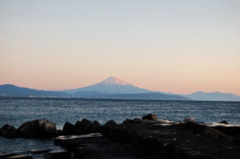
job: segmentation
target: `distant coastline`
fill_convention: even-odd
[[[44,96],[46,97],[36,96],[4,96],[0,95],[0,100],[3,99],[34,99],[38,100],[36,99],[42,100],[40,99],[52,100],[50,99],[63,100],[74,100],[91,101],[150,101],[177,101],[182,102],[186,101],[199,102],[214,102],[212,103],[219,102],[234,102],[240,103],[240,101],[227,101],[209,100],[190,100],[192,99],[186,100],[171,100],[153,99],[124,99],[118,98],[120,99],[112,98],[92,98],[74,97],[50,97]]]
[[[4,85],[0,85],[0,97],[18,97],[41,98],[69,98],[92,99],[114,99],[119,100],[117,99],[130,100],[183,100],[206,101],[240,101],[240,97],[234,94],[218,92],[209,92],[211,93],[201,91],[197,92],[187,95],[168,93],[158,92],[144,89],[136,87],[130,84],[122,84],[118,82],[110,82],[105,80],[105,81],[90,86],[77,89],[61,91],[49,91],[33,89],[26,88],[8,84]]]

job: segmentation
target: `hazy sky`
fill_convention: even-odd
[[[153,0],[54,0],[0,0],[0,84],[10,83],[15,85],[39,89],[54,90],[77,88],[90,85],[100,81],[112,75],[143,88],[159,91],[186,94],[201,90],[209,92],[216,91],[234,93],[240,95],[240,0],[171,0],[165,1]]]

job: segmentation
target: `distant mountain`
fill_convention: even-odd
[[[62,92],[54,91],[47,91],[32,89],[21,87],[19,87],[14,85],[8,84],[4,84],[6,85],[0,85],[0,96],[19,96],[23,97],[28,96],[45,97],[60,97],[67,96],[67,94]]]
[[[75,89],[68,90],[64,90],[63,92],[68,93],[75,94],[73,93],[90,92],[98,92],[112,94],[128,94],[145,93],[152,93],[155,91],[152,91],[145,89],[137,87],[129,83],[112,76],[104,80],[103,81],[93,85],[86,87]]]
[[[47,97],[68,97],[85,98],[118,99],[137,99],[160,100],[189,100],[189,98],[178,95],[170,94],[166,94],[145,89],[137,87],[129,83],[119,79],[115,77],[110,77],[98,83],[90,86],[76,89],[60,91],[46,91],[26,88],[8,84],[6,85],[0,85],[0,96],[24,96]]]
[[[228,93],[214,92],[209,92],[211,93],[201,91],[197,92],[187,95],[178,95],[170,93],[165,93],[153,91],[137,87],[132,84],[119,79],[112,76],[96,84],[81,88],[61,91],[49,91],[33,89],[26,88],[13,85],[10,84],[0,85],[0,96],[12,96],[27,97],[31,96],[36,97],[62,97],[85,98],[99,98],[104,99],[102,98],[109,99],[136,99],[159,100],[194,100],[217,101],[240,101],[240,96]]]
[[[194,100],[217,101],[240,101],[240,96],[228,93],[214,92],[203,92],[199,91],[188,95],[177,95],[170,93],[165,93],[153,91],[137,87],[132,84],[112,76],[96,84],[89,86],[81,88],[61,91],[48,91],[33,89],[26,88],[13,85],[10,84],[0,85],[0,96],[12,96],[27,97],[31,96],[36,97],[65,97],[84,98],[119,99],[135,99],[158,100]]]
[[[193,100],[198,100],[215,101],[240,101],[240,96],[239,96],[232,94],[228,93],[214,92],[206,92],[198,91],[200,92],[196,92],[188,95],[184,95],[184,96]]]
[[[188,98],[180,96],[181,95],[170,95],[141,88],[137,87],[132,84],[119,79],[115,77],[112,76],[96,84],[86,87],[75,89],[69,90],[65,90],[62,92],[69,93],[74,97],[91,98],[98,98],[117,99],[140,99],[167,100],[189,100]]]
[[[135,99],[152,100],[190,100],[189,98],[180,96],[181,95],[169,95],[162,93],[155,92],[153,93],[146,93],[130,94],[123,94],[109,95],[105,96],[109,99]]]

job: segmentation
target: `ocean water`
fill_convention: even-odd
[[[9,124],[18,127],[25,122],[37,119],[46,119],[56,123],[58,130],[62,128],[65,122],[70,122],[74,124],[75,122],[84,118],[91,120],[91,121],[96,120],[103,124],[110,120],[114,120],[118,123],[122,122],[126,119],[140,118],[144,115],[151,113],[157,114],[160,119],[167,119],[175,121],[181,121],[186,117],[193,117],[199,122],[211,123],[215,122],[219,122],[223,120],[227,120],[229,124],[240,125],[240,102],[229,102],[207,101],[178,101],[132,100],[114,100],[92,99],[64,99],[42,98],[6,98],[2,97],[0,100],[0,128],[5,124]],[[53,144],[52,140],[21,139],[8,139],[0,137],[0,153],[3,153],[15,151],[23,151],[32,149],[53,148],[57,148]]]

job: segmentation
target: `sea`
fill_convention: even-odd
[[[0,129],[3,125],[8,124],[17,128],[18,127],[25,122],[38,119],[46,119],[56,123],[58,129],[62,129],[65,122],[69,122],[75,124],[76,122],[85,118],[91,121],[97,120],[99,123],[103,124],[110,120],[113,120],[120,123],[127,119],[141,118],[143,116],[149,113],[157,114],[159,119],[166,119],[174,121],[182,121],[187,117],[194,118],[197,122],[212,123],[216,123],[225,120],[232,125],[240,125],[240,102],[222,101],[181,101],[159,100],[127,100],[89,99],[67,98],[31,98],[9,97],[0,97]],[[23,139],[25,138],[12,139],[0,137],[0,153],[21,152],[34,149],[58,149],[59,147],[53,144],[53,139]]]

